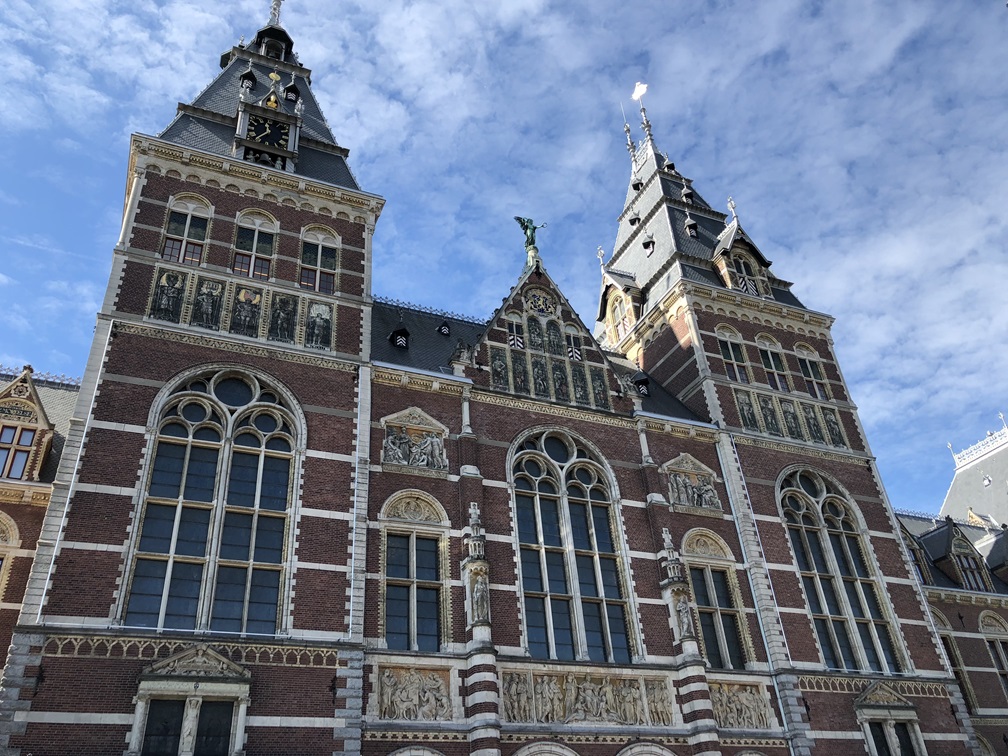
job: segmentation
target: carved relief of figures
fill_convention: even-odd
[[[662,681],[647,682],[647,693],[649,713],[652,724],[657,725],[672,726],[674,718],[671,698],[666,684]]]
[[[758,395],[758,401],[767,431],[772,434],[779,436],[783,435],[781,429],[776,409],[772,400],[769,396]]]
[[[772,719],[767,701],[757,685],[732,685],[724,683],[713,683],[710,687],[714,717],[720,727],[727,728],[758,729],[766,729],[772,726]]]
[[[592,367],[590,371],[593,396],[596,407],[609,409],[609,392],[605,375],[602,369],[597,367]]]
[[[415,669],[394,671],[386,667],[379,676],[379,718],[386,719],[437,721],[451,720],[452,709],[445,682],[440,673],[432,671],[425,674]]]
[[[444,447],[444,440],[440,433],[389,425],[386,429],[386,437],[383,444],[383,454],[382,459],[384,463],[399,464],[441,470],[447,469],[448,463]]]
[[[150,316],[159,320],[178,323],[180,319],[184,291],[187,279],[186,275],[170,270],[158,270],[158,276],[150,310]]]
[[[230,333],[253,337],[258,335],[260,319],[262,298],[262,290],[240,287],[236,293],[234,306],[232,311]]]
[[[506,390],[509,388],[507,372],[507,365],[505,357],[505,353],[503,349],[492,347],[490,356],[491,378],[493,388]]]
[[[669,498],[672,505],[721,509],[722,505],[714,484],[715,478],[713,471],[688,454],[683,453],[678,457],[664,464],[661,469],[669,478]]]
[[[781,406],[784,417],[785,426],[789,437],[800,440],[806,440],[802,431],[794,403],[790,400],[781,400]]]
[[[803,413],[809,432],[812,441],[822,443],[826,443],[822,428],[817,417],[814,406],[804,404],[801,405]]]
[[[568,386],[566,367],[564,363],[559,361],[553,361],[551,365],[554,391],[555,398],[559,401],[570,402],[570,394]]]
[[[330,349],[332,336],[332,308],[329,304],[317,302],[311,302],[308,307],[305,342],[306,346],[321,349]]]
[[[571,365],[572,382],[575,402],[579,404],[586,405],[590,403],[586,377],[584,367],[579,365]]]
[[[560,356],[565,355],[565,345],[563,336],[559,326],[555,321],[548,321],[546,329],[547,341],[547,347],[550,354]]]
[[[546,397],[550,397],[548,374],[544,357],[532,356],[532,374],[534,391],[536,396]]]
[[[522,353],[512,354],[512,371],[515,393],[529,394],[528,370],[525,356]]]
[[[296,326],[298,300],[292,296],[276,295],[272,299],[268,337],[270,340],[293,343]]]
[[[665,682],[656,680],[645,681],[648,703],[645,707],[642,681],[636,678],[615,680],[609,674],[600,678],[588,676],[580,677],[571,672],[562,677],[555,675],[536,675],[531,678],[525,673],[506,673],[504,677],[504,715],[509,721],[545,723],[582,721],[619,723],[629,725],[644,725],[649,724],[672,724],[674,718],[672,701]]]

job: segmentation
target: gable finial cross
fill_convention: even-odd
[[[732,214],[733,219],[737,221],[736,204],[734,200],[730,195],[727,201],[727,204]]]
[[[283,0],[271,0],[271,9],[269,25],[276,26],[280,26],[280,19],[281,7]]]

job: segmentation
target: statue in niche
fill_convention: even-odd
[[[332,341],[332,310],[331,305],[317,302],[311,302],[308,307],[305,344],[310,347],[321,349],[329,349]]]
[[[599,368],[591,368],[591,380],[595,404],[597,407],[608,408],[609,404],[608,399],[608,389],[603,371]]]
[[[758,395],[758,401],[768,433],[779,436],[783,435],[779,423],[777,413],[772,400],[769,396]]]
[[[197,287],[197,292],[194,298],[192,324],[211,330],[219,330],[224,289],[224,285],[220,282],[206,279],[199,279]]]
[[[587,384],[584,367],[579,365],[572,365],[571,370],[572,382],[575,400],[577,403],[585,405],[590,403]]]
[[[269,333],[270,340],[290,343],[294,341],[294,334],[296,322],[297,301],[294,297],[286,296],[276,296],[273,300],[271,310]]]
[[[675,606],[675,610],[678,628],[680,633],[680,640],[694,637],[694,632],[692,612],[689,602],[684,594],[680,594]]]
[[[543,351],[544,347],[544,337],[541,322],[535,317],[531,315],[528,319],[528,334],[529,348],[538,351]]]
[[[533,385],[536,396],[549,397],[549,384],[546,366],[544,358],[540,357],[532,357],[532,369]]]
[[[809,432],[812,441],[820,443],[826,443],[826,441],[814,407],[803,403],[802,408],[803,412]]]
[[[258,335],[261,310],[262,294],[261,290],[246,288],[240,288],[237,293],[232,314],[230,333],[253,337]]]
[[[790,400],[781,400],[780,404],[783,412],[785,426],[788,436],[795,439],[804,440],[804,435],[802,431],[794,403]]]
[[[503,349],[495,348],[491,348],[491,378],[493,387],[506,390],[508,389],[507,365]]]
[[[170,270],[160,272],[151,306],[150,315],[156,319],[176,323],[180,321],[182,301],[187,277],[183,274]]]
[[[481,573],[477,575],[473,583],[473,619],[475,623],[484,623],[489,621],[489,613],[490,609],[488,581],[486,575]]]
[[[551,320],[547,322],[546,330],[548,350],[550,354],[558,356],[563,356],[566,350],[562,333],[558,324]]]
[[[552,364],[552,374],[554,390],[554,395],[558,401],[569,402],[570,400],[566,367],[563,362],[555,361]]]

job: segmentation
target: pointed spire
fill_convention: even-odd
[[[636,147],[632,138],[630,125],[625,121],[624,124],[624,130],[626,135],[627,143],[627,148],[632,160],[636,151]]]
[[[271,0],[271,8],[270,17],[268,25],[273,26],[280,26],[280,19],[281,7],[283,0]]]

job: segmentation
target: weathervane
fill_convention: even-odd
[[[269,25],[274,26],[280,26],[280,19],[281,7],[283,0],[271,0],[271,9]]]

